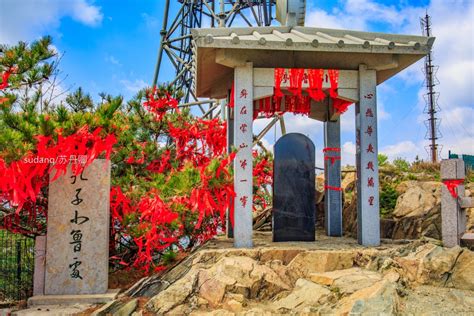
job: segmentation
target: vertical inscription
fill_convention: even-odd
[[[372,246],[380,244],[379,192],[378,163],[377,156],[378,152],[377,137],[377,121],[376,90],[376,75],[374,70],[367,70],[365,66],[361,66],[359,70],[359,99],[358,108],[356,112],[357,157],[358,189],[358,198],[360,202],[358,204],[358,236],[359,242],[363,245]]]
[[[253,134],[252,130],[253,118],[253,68],[251,63],[244,66],[235,68],[235,75],[234,82],[235,86],[234,105],[235,103],[234,143],[237,148],[237,154],[234,161],[234,185],[236,196],[234,207],[234,245],[237,247],[252,247],[252,152]]]
[[[48,225],[46,249],[45,295],[85,294],[97,294],[106,293],[108,286],[108,253],[110,186],[110,162],[98,159],[85,169],[83,173],[76,176],[72,174],[70,166],[68,169],[67,174],[50,183],[48,203]]]

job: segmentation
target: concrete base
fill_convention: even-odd
[[[109,289],[107,293],[101,294],[77,295],[48,295],[34,296],[28,299],[28,307],[32,307],[46,305],[63,305],[86,304],[103,304],[112,301],[116,299],[121,289]]]
[[[466,246],[472,248],[474,248],[474,233],[466,233],[462,236],[461,241],[461,243]]]

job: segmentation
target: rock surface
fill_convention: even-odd
[[[410,244],[386,246],[376,249],[350,246],[337,249],[309,249],[284,246],[277,248],[235,249],[203,249],[191,257],[192,266],[183,276],[151,298],[145,306],[145,311],[152,314],[189,315],[273,315],[279,314],[308,315],[316,314],[359,315],[385,315],[408,314],[423,311],[416,300],[444,305],[443,310],[452,310],[461,313],[473,312],[474,284],[472,269],[474,262],[474,253],[468,249],[458,247],[447,249],[433,243],[417,241]],[[437,293],[445,293],[447,298],[440,294],[432,298],[420,298],[416,288],[421,288],[423,292],[430,288]],[[431,305],[427,310],[434,310]]]

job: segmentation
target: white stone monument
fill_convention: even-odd
[[[103,159],[96,159],[79,175],[73,177],[70,165],[67,174],[62,176],[50,183],[48,199],[48,223],[46,243],[46,256],[44,274],[44,295],[30,298],[29,305],[51,304],[53,302],[81,301],[88,302],[105,302],[116,294],[108,295],[109,227],[110,217],[109,209],[110,201],[110,162]],[[41,267],[35,267],[35,282],[39,284],[41,280]],[[36,294],[41,292],[40,285],[36,285]],[[73,299],[70,295],[77,295]]]

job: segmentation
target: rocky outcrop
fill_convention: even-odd
[[[447,294],[452,289],[456,289],[456,300],[462,300],[462,305],[455,301],[452,308],[464,312],[469,311],[471,300],[465,299],[474,295],[474,283],[472,269],[474,262],[474,253],[466,249],[458,247],[447,249],[432,243],[415,242],[411,244],[387,247],[380,249],[353,248],[349,249],[309,250],[302,248],[285,247],[252,249],[202,250],[191,258],[193,264],[184,276],[150,299],[146,305],[146,310],[154,314],[187,315],[264,315],[287,314],[392,315],[412,312],[418,307],[414,301],[410,301],[409,308],[407,293],[418,286],[431,286],[439,292]],[[447,299],[442,304],[451,304],[451,300]]]

